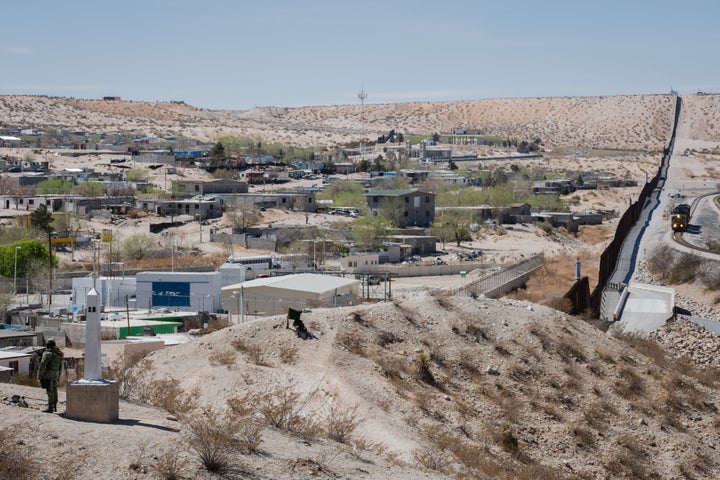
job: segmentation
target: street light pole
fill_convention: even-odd
[[[21,247],[16,245],[14,253],[14,275],[13,290],[13,294],[17,294],[17,254],[19,249],[20,251]]]

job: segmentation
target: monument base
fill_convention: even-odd
[[[106,423],[115,422],[119,417],[119,384],[114,381],[101,382],[72,382],[67,385],[66,394],[66,408],[65,417],[70,419]]]

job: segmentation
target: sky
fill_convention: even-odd
[[[495,1],[475,0],[206,0],[202,1],[180,0],[37,0],[28,2],[5,2],[0,11],[0,95],[42,95],[90,99],[114,96],[136,101],[181,101],[200,108],[242,110],[260,106],[288,106],[360,104],[358,93],[365,91],[367,104],[526,97],[593,96],[668,93],[720,92],[720,63],[718,59],[720,4],[717,0],[604,0]]]

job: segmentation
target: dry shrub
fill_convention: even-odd
[[[125,399],[141,399],[143,402],[147,397],[147,383],[144,378],[144,375],[152,371],[154,367],[152,360],[144,358],[141,356],[133,356],[126,358],[119,358],[112,362],[109,367],[103,369],[103,378],[110,380],[118,381],[119,387],[119,397]]]
[[[434,424],[422,428],[422,434],[425,440],[422,445],[413,451],[413,456],[416,461],[426,469],[437,471],[441,473],[448,474],[452,473],[449,455],[452,451],[457,449],[460,443],[458,439],[440,426]]]
[[[403,343],[404,339],[391,332],[385,331],[381,331],[377,334],[375,343],[381,347],[385,347],[390,344],[397,343]]]
[[[260,393],[253,398],[258,412],[267,425],[279,429],[293,431],[301,421],[298,409],[300,395],[289,386],[284,387],[282,386],[273,390]]]
[[[712,260],[703,260],[697,270],[698,278],[703,284],[707,288],[711,290],[716,290],[720,289],[720,262]],[[716,241],[715,245],[719,245]],[[716,246],[716,250],[720,250]],[[716,253],[720,253],[720,251],[716,251]]]
[[[563,296],[554,295],[545,298],[541,303],[549,307],[567,314],[570,314],[574,308],[571,300]]]
[[[441,307],[446,310],[453,310],[452,296],[442,290],[441,292],[437,293],[433,293],[432,295],[437,304]]]
[[[24,448],[20,440],[24,435],[21,429],[18,425],[13,425],[0,428],[0,456],[0,478],[18,480],[32,480],[36,478],[36,465],[34,460],[29,454],[29,448]]]
[[[196,336],[200,336],[208,334],[229,327],[231,324],[227,319],[223,318],[221,319],[212,319],[209,323],[208,321],[207,327],[201,329],[196,332]]]
[[[282,345],[279,352],[279,357],[282,362],[289,365],[293,364],[296,360],[298,356],[298,348],[293,345]]]
[[[672,271],[676,255],[675,251],[658,245],[650,250],[647,255],[647,267],[651,274],[662,279],[668,278]]]
[[[642,397],[645,392],[645,383],[635,370],[631,368],[624,367],[619,369],[618,373],[620,377],[619,381],[615,382],[614,387],[614,391],[620,396],[629,400],[636,400]]]
[[[183,474],[187,468],[187,461],[179,456],[177,449],[171,449],[157,456],[153,466],[154,469],[162,480],[179,480],[185,477]]]
[[[241,397],[232,398],[227,401],[228,405],[234,416],[240,423],[240,427],[236,435],[241,451],[247,454],[257,453],[262,442],[262,433],[263,425],[257,413],[257,408],[254,395],[249,393]]]
[[[327,437],[339,443],[347,443],[351,434],[355,431],[359,423],[357,415],[357,406],[349,408],[342,407],[337,404],[333,404],[322,422],[325,433]]]
[[[671,284],[679,284],[694,281],[702,261],[701,257],[695,256],[695,255],[683,252],[678,255],[675,262],[673,262],[672,269],[668,278],[668,282]]]
[[[573,436],[577,442],[577,446],[583,448],[593,448],[596,444],[596,435],[590,430],[586,428],[582,425],[578,424],[571,428],[571,432]]]
[[[247,355],[251,362],[257,365],[267,365],[263,358],[263,354],[261,346],[257,344],[249,342],[241,338],[237,338],[232,341],[231,344],[235,349]]]
[[[234,455],[241,453],[241,446],[235,435],[241,430],[241,420],[234,416],[208,409],[204,409],[182,419],[187,433],[185,440],[190,450],[194,452],[208,471],[215,472],[222,472],[230,463]]]
[[[638,334],[628,333],[617,333],[616,337],[635,350],[652,360],[657,365],[661,367],[671,366],[674,362],[669,360],[666,351],[663,346],[656,341]]]
[[[339,333],[336,338],[336,343],[350,352],[362,357],[367,356],[363,342],[363,338],[361,332],[356,328],[352,328]]]
[[[519,442],[516,436],[508,424],[501,425],[501,430],[499,434],[498,442],[503,450],[508,453],[512,455],[517,457],[520,452]]]
[[[172,377],[167,379],[157,380],[150,383],[148,390],[148,396],[147,400],[153,405],[163,409],[173,414],[178,415],[185,414],[193,410],[197,407],[197,398],[199,394],[199,389],[195,389],[189,393],[185,392],[180,386],[180,382]]]
[[[208,357],[209,363],[214,366],[222,365],[227,366],[232,365],[236,363],[236,354],[232,350],[226,349],[220,350],[214,350]]]

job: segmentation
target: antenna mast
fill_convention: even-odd
[[[363,150],[364,124],[364,102],[367,97],[367,95],[364,89],[364,84],[362,84],[360,94],[359,92],[357,96],[361,103],[361,113],[360,117],[361,125],[361,136],[359,149],[360,151],[360,159],[362,162],[363,156]]]

